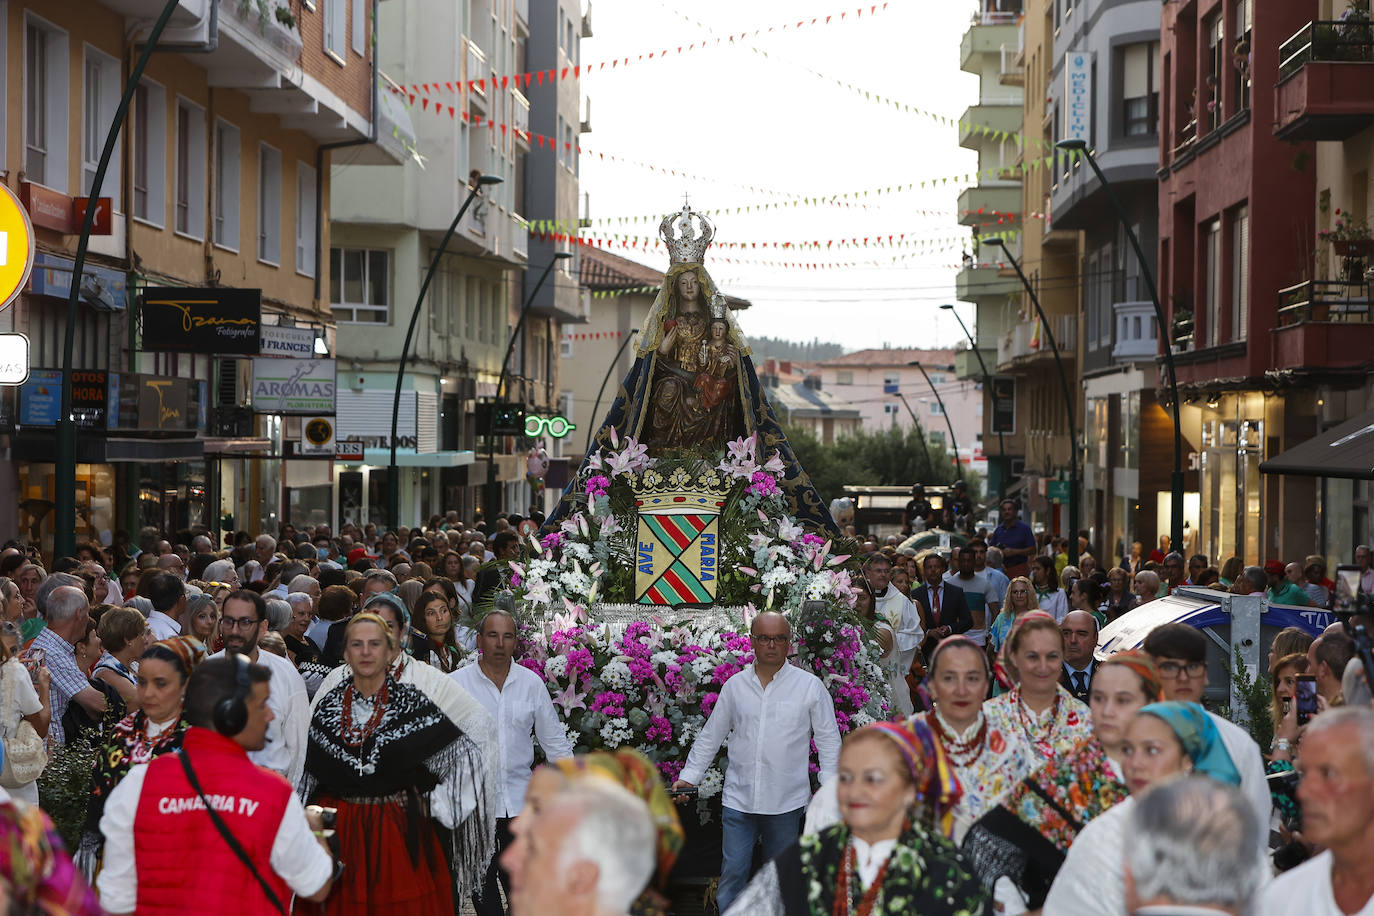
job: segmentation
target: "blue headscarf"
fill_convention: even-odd
[[[1152,715],[1164,721],[1174,731],[1187,755],[1193,762],[1195,772],[1237,787],[1241,781],[1240,775],[1223,743],[1218,729],[1201,705],[1190,702],[1168,701],[1149,704],[1138,710],[1139,715]]]
[[[368,599],[363,606],[363,610],[373,610],[377,604],[386,604],[394,609],[399,620],[402,633],[395,634],[404,646],[410,627],[410,614],[405,602],[396,592],[389,591],[375,594]]]

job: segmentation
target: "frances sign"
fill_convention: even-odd
[[[256,355],[259,351],[259,336],[261,321],[261,290],[220,288],[150,288],[142,293],[143,346],[144,350],[231,355]]]
[[[335,414],[336,372],[336,361],[332,359],[282,359],[267,357],[253,359],[252,403],[256,413],[331,415]]]

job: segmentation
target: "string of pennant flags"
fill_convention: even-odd
[[[894,248],[930,248],[969,242],[968,234],[930,238],[908,237],[908,233],[891,233],[886,235],[817,240],[787,241],[724,241],[717,239],[712,242],[712,248],[738,251],[765,250],[784,250],[815,251],[841,249]],[[639,236],[616,233],[585,233],[580,236],[581,241],[595,244],[608,243],[636,249],[662,249],[666,244],[658,237]],[[1020,233],[1010,230],[996,235],[1010,240]]]

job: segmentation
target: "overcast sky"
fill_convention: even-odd
[[[590,197],[592,232],[654,236],[659,218],[622,225],[604,223],[605,218],[661,215],[681,207],[685,192],[695,207],[714,210],[888,187],[976,170],[976,154],[958,147],[956,129],[924,115],[903,112],[835,84],[838,80],[955,120],[978,97],[977,77],[959,70],[959,45],[977,4],[969,0],[893,0],[873,14],[850,0],[592,0],[594,37],[581,43],[583,65],[629,56],[632,65],[593,70],[581,83],[591,106],[592,133],[582,135],[581,187]],[[838,342],[848,348],[949,346],[963,336],[955,321],[937,305],[951,301],[960,248],[931,246],[795,252],[711,248],[706,266],[724,290],[754,302],[740,320],[746,334]],[[953,212],[963,181],[936,188],[881,197],[871,194],[860,206],[784,206],[772,211],[717,215],[717,242],[789,242],[898,235],[935,242],[968,238]],[[802,271],[766,263],[726,264],[729,257],[756,261],[855,262],[855,266]],[[688,51],[690,43],[771,27],[772,34]],[[666,251],[610,249],[659,269],[667,267]],[[691,177],[663,175],[635,162],[689,173]],[[829,15],[831,22],[797,29],[795,23]],[[971,327],[972,305],[958,306]],[[654,60],[634,60],[653,51]]]

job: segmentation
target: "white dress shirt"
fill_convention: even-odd
[[[180,625],[175,619],[160,611],[154,610],[148,616],[147,621],[149,628],[154,635],[156,640],[161,640],[180,635],[181,631]]]
[[[295,786],[299,782],[303,769],[310,716],[310,702],[306,684],[297,669],[286,659],[266,651],[259,651],[256,663],[268,668],[270,673],[268,705],[275,717],[268,726],[265,747],[261,750],[248,752],[249,758],[256,764],[279,773]],[[222,650],[209,658],[216,658],[224,655]]]
[[[136,907],[138,887],[134,837],[134,823],[148,767],[145,763],[133,767],[110,794],[104,806],[100,827],[107,840],[102,868],[96,882],[103,908],[110,913],[133,913]],[[270,863],[273,871],[297,894],[304,896],[316,893],[330,877],[333,867],[330,855],[316,842],[299,798],[293,794],[288,799],[271,848]]]
[[[782,666],[765,689],[752,665],[728,679],[711,714],[693,744],[680,778],[698,786],[724,740],[730,738],[722,804],[746,814],[781,814],[805,807],[810,799],[809,742],[814,739],[818,752],[821,782],[828,782],[835,774],[841,744],[831,696],[816,676],[790,663]]]
[[[1228,720],[1209,711],[1208,716],[1216,726],[1225,748],[1241,778],[1240,789],[1255,809],[1258,824],[1269,825],[1273,802],[1266,778],[1262,756],[1258,746],[1248,732]],[[1261,831],[1261,845],[1267,849],[1267,834]]]
[[[502,774],[501,787],[503,808],[497,816],[510,818],[520,813],[531,774],[534,756],[532,733],[550,761],[574,756],[573,751],[542,679],[523,665],[512,663],[502,687],[498,688],[485,674],[477,662],[451,672],[448,676],[486,708],[495,721],[497,742]]]

